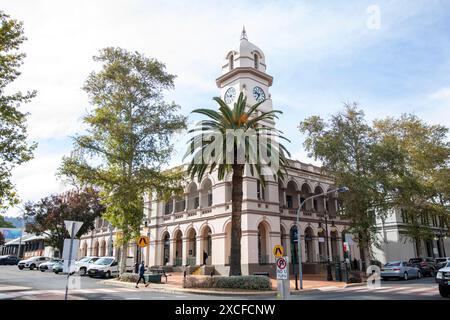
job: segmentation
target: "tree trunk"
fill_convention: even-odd
[[[242,206],[243,190],[242,192],[243,184],[243,180],[244,164],[233,164],[232,189],[232,208],[231,231],[231,247],[230,266],[230,270],[229,274],[230,276],[242,274],[241,269],[241,218]]]
[[[126,272],[126,265],[128,253],[128,242],[125,242],[125,240],[122,244],[120,267],[120,275],[121,275]]]

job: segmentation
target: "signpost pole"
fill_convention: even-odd
[[[68,265],[67,276],[65,292],[65,300],[67,300],[68,292],[69,281],[70,273],[71,262],[72,258],[73,242],[75,234],[75,223],[72,223],[71,236],[70,246],[69,257]]]

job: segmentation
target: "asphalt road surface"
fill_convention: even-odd
[[[330,282],[330,286],[316,290],[311,290],[292,294],[290,299],[301,300],[357,300],[361,299],[368,300],[441,300],[436,283],[432,277],[405,281],[392,280],[388,281],[381,281],[381,287],[374,289],[369,289],[366,285],[344,288],[333,287],[333,282]],[[69,290],[69,299],[84,300],[88,299],[99,300],[211,300],[244,299],[258,299],[265,300],[274,299],[274,297],[258,297],[252,296],[242,297],[205,295],[184,293],[172,293],[127,287],[112,286],[101,283],[102,279],[75,276],[70,278],[75,281],[76,289]],[[25,270],[20,270],[15,266],[0,266],[0,299],[46,300],[51,299],[64,299],[66,275],[57,275],[51,272],[45,272]]]

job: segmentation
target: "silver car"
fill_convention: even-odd
[[[385,264],[381,270],[381,278],[384,280],[390,278],[394,278],[407,280],[411,278],[418,278],[418,279],[422,278],[422,274],[420,270],[416,267],[414,267],[411,263],[403,261],[392,261],[394,262],[389,262]]]

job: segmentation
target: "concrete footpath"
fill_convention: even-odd
[[[272,287],[272,291],[260,291],[231,289],[217,289],[187,288],[183,288],[183,273],[170,273],[168,276],[167,283],[156,283],[152,283],[146,288],[141,281],[141,283],[138,290],[160,291],[170,293],[188,293],[221,296],[219,295],[234,296],[250,296],[273,297],[277,295],[277,279],[271,279]],[[320,288],[343,288],[360,284],[347,284],[344,282],[328,281],[324,280],[324,275],[306,275],[303,279],[303,291],[295,290],[295,279],[290,279],[291,294],[300,294],[305,291],[316,290]],[[136,283],[119,281],[116,279],[111,279],[109,280],[103,280],[102,283],[108,285],[127,287],[134,288]],[[195,276],[198,277],[208,277],[206,276]]]

